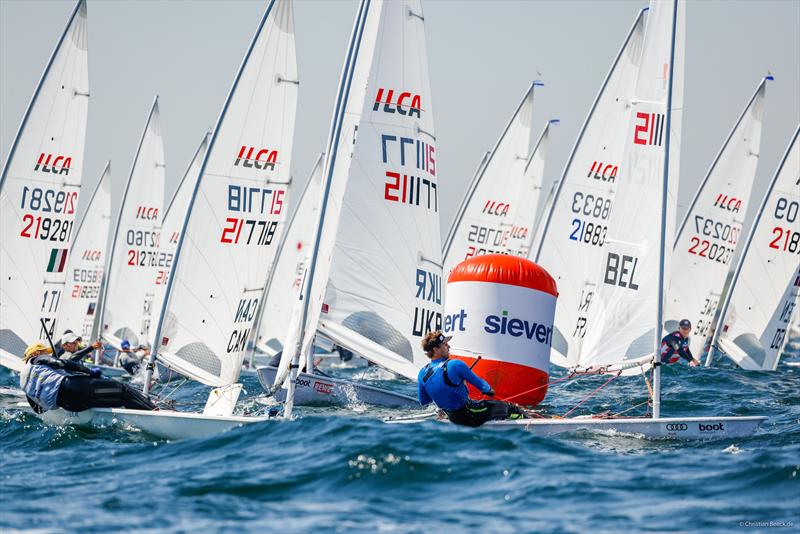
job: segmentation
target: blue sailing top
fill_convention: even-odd
[[[468,397],[468,391],[464,381],[468,382],[484,393],[491,391],[491,386],[485,381],[472,372],[462,360],[450,360],[443,357],[432,361],[420,370],[418,377],[418,394],[420,404],[424,406],[433,402],[440,408],[447,411],[452,411],[461,408],[466,404]]]

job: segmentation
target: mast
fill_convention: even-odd
[[[295,383],[299,369],[299,364],[309,309],[310,293],[317,265],[319,248],[322,235],[322,229],[328,205],[328,200],[333,176],[344,115],[354,72],[354,66],[357,60],[367,16],[372,0],[361,0],[346,59],[333,119],[331,127],[324,180],[324,185],[311,254],[303,285],[299,297],[302,302],[302,308],[295,347],[290,348],[293,352],[290,367],[290,380],[284,408],[284,419],[292,419]],[[288,350],[290,346],[283,349]]]
[[[586,130],[593,116],[599,102],[616,68],[623,53],[635,31],[638,24],[644,14],[650,8],[643,8],[636,17],[606,76],[592,104],[592,106],[584,122],[573,146],[568,159],[561,176],[557,183],[556,188],[545,219],[544,224],[540,224],[541,230],[541,235],[544,236],[547,232],[566,177],[578,148],[580,145]],[[538,264],[544,239],[540,239],[535,254],[529,254],[529,257]]]
[[[485,171],[495,154],[499,145],[504,139],[508,131],[520,112],[528,97],[532,95],[536,86],[544,86],[544,83],[538,80],[534,80],[529,87],[509,121],[491,151],[486,152],[469,186],[469,188],[460,205],[449,231],[442,249],[442,256],[443,262],[447,257],[457,230],[460,225],[464,214],[476,190],[478,185],[482,179]]]
[[[694,196],[675,235],[675,240],[672,248],[677,246],[679,240],[685,226],[694,208],[708,181],[720,158],[725,151],[732,138],[761,89],[768,80],[775,80],[771,74],[763,77],[752,96],[736,121],[714,159],[700,185],[696,191]]]
[[[678,1],[673,0],[673,14],[671,28],[671,37],[669,71],[669,78],[667,90],[666,122],[665,126],[666,132],[664,164],[663,171],[661,209],[661,219],[659,253],[659,271],[657,303],[657,317],[654,335],[653,392],[653,409],[652,418],[657,420],[660,416],[661,391],[660,360],[660,349],[664,307],[664,286],[666,246],[666,234],[668,199],[669,169],[671,137],[671,127],[675,47]]]
[[[159,96],[155,95],[148,117],[143,129],[131,167],[115,223],[107,268],[104,275],[104,280],[103,291],[99,298],[100,308],[98,315],[98,321],[99,327],[98,332],[101,337],[104,333],[104,316],[106,307],[105,304],[108,288],[108,280],[111,273],[118,235],[123,213],[133,174],[145,137],[150,126],[150,122],[154,113],[158,108],[158,102]]]
[[[705,367],[710,367],[713,361],[713,353],[724,325],[725,320],[731,300],[731,296],[736,285],[747,254],[755,234],[756,229],[763,213],[769,201],[770,196],[777,180],[800,133],[800,124],[795,131],[765,193],[760,206],[755,216],[746,241],[740,255],[735,269],[723,304],[720,312],[716,328],[713,335],[705,363]]]
[[[276,0],[270,0],[253,38],[241,63],[224,104],[208,144],[203,160],[186,212],[174,256],[171,274],[168,278],[157,324],[153,347],[148,359],[143,387],[143,393],[148,396],[150,389],[150,384],[155,366],[156,355],[161,344],[161,334],[164,318],[169,304],[170,296],[182,249],[190,216],[203,178],[208,161],[227,111],[240,79],[263,28],[271,12]]]

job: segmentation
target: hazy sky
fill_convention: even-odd
[[[558,177],[595,94],[643,1],[485,1],[426,0],[424,5],[437,137],[437,167],[442,195],[442,233],[446,230],[483,152],[493,145],[531,80],[541,78],[546,86],[538,91],[534,102],[535,136],[550,117],[562,120],[552,134],[545,179],[547,185]],[[159,94],[167,164],[167,198],[171,194],[206,129],[214,125],[235,73],[265,7],[267,1],[132,1],[88,0],[90,103],[84,183],[88,192],[98,180],[106,159],[112,159],[113,201],[115,213],[153,95]],[[800,0],[719,1],[689,0],[687,8],[686,72],[679,214],[683,212],[701,178],[761,77],[770,69],[777,79],[768,85],[761,157],[753,193],[760,197],[800,117]],[[304,183],[318,153],[324,148],[341,66],[357,5],[355,0],[297,0],[295,4],[296,42],[301,83],[292,167],[299,186]],[[0,0],[0,157],[5,160],[22,115],[74,2]]]

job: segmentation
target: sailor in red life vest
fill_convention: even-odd
[[[698,366],[700,363],[691,353],[689,345],[689,336],[691,332],[691,323],[687,318],[680,321],[678,330],[669,334],[662,339],[660,354],[662,364],[670,364],[675,363],[682,358],[688,361],[691,367]]]

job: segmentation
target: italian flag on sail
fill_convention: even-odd
[[[64,271],[66,263],[68,249],[52,249],[51,252],[49,262],[47,268],[47,272],[56,272],[60,273]]]

